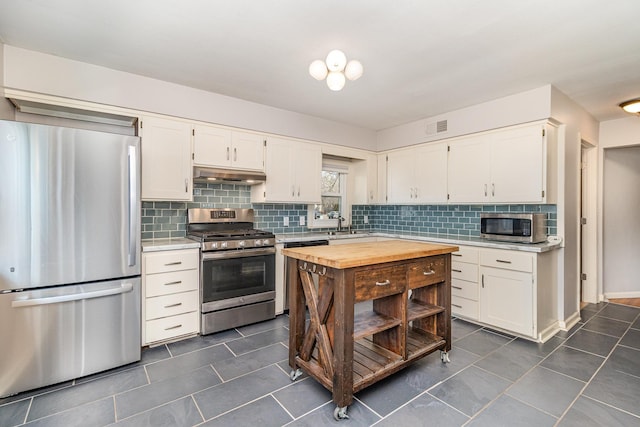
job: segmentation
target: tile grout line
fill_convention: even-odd
[[[609,360],[609,359],[618,346],[624,336],[628,331],[631,327],[632,323],[629,323],[629,325],[622,335],[618,339],[616,343],[612,347],[602,364],[596,370],[585,384],[584,386],[577,395],[568,406],[558,419],[557,426],[559,422],[563,419],[573,406],[578,399],[582,396],[584,392]],[[606,306],[605,305],[598,313],[603,310]],[[620,408],[615,407],[616,409],[621,410]]]

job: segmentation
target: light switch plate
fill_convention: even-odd
[[[286,216],[284,217],[283,218],[283,226],[288,227],[289,225],[289,218],[290,217]]]
[[[368,224],[369,222],[368,215],[364,215],[364,221],[363,219],[364,224]]]
[[[306,220],[305,216],[300,216],[299,218],[299,222],[300,226],[305,226],[306,222]]]

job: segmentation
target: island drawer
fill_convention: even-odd
[[[439,256],[435,257],[432,257],[410,264],[407,276],[410,289],[413,289],[432,284],[439,283],[445,280],[446,275],[445,260],[445,256]]]
[[[379,298],[404,292],[406,285],[406,265],[392,266],[394,267],[377,268],[362,270],[355,272],[355,298],[357,302]]]

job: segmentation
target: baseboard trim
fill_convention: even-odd
[[[632,298],[640,298],[640,291],[628,291],[624,292],[606,292],[604,295],[605,300],[611,299]]]
[[[574,313],[573,314],[563,321],[559,321],[559,325],[561,330],[566,331],[568,331],[580,321],[580,313],[579,311]]]

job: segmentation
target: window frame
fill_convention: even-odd
[[[350,206],[348,203],[348,184],[347,186],[349,168],[348,164],[342,164],[342,161],[337,165],[334,161],[330,164],[323,162],[322,171],[340,173],[340,193],[321,193],[321,197],[326,196],[341,198],[341,210],[340,214],[343,219],[342,226],[350,226]],[[315,204],[308,204],[307,227],[310,228],[338,228],[338,219],[315,219]]]

